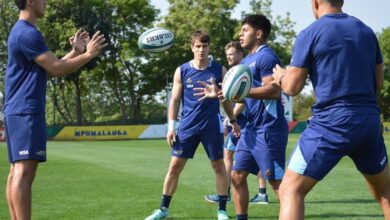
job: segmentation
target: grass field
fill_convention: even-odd
[[[169,149],[163,140],[135,140],[130,141],[70,142],[48,142],[48,161],[39,167],[33,190],[33,219],[38,220],[54,219],[83,220],[92,219],[97,220],[122,219],[133,220],[143,219],[155,209],[159,207],[163,181],[169,162]],[[368,192],[364,180],[356,170],[350,158],[345,158],[327,177],[324,181],[320,182],[308,196],[306,202],[306,219],[383,219],[382,212]],[[215,192],[214,177],[208,160],[203,148],[198,148],[195,158],[189,162],[181,177],[178,188],[170,207],[170,219],[215,219],[216,213],[216,205],[204,202],[203,195]],[[5,143],[1,142],[0,147],[0,219],[9,219],[4,189],[5,189],[8,166]],[[277,219],[279,206],[268,186],[271,204],[267,205],[251,205],[249,211],[250,219]],[[288,154],[297,141],[299,135],[293,134],[289,136]],[[249,181],[251,196],[257,191],[256,178],[251,176]],[[234,208],[232,202],[228,206],[228,214],[234,219]],[[387,146],[390,146],[390,133],[385,136]]]

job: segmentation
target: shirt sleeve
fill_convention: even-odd
[[[309,68],[310,66],[311,54],[312,40],[308,33],[306,31],[302,31],[297,37],[295,42],[294,44],[291,62],[290,61],[290,66],[292,66],[302,68]]]
[[[261,77],[262,78],[273,74],[273,68],[278,64],[280,64],[280,62],[278,58],[274,55],[270,53],[264,53],[262,56],[257,59],[256,64],[257,67]]]
[[[39,31],[35,29],[29,29],[23,32],[22,32],[20,36],[19,37],[19,41],[20,49],[29,60],[33,60],[40,55],[50,50],[48,48],[44,41],[43,37]]]

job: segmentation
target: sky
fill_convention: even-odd
[[[344,3],[343,11],[348,14],[357,17],[369,26],[376,32],[382,32],[382,28],[390,27],[390,0],[345,0]],[[274,18],[277,15],[284,15],[288,12],[290,12],[291,19],[296,23],[294,28],[297,33],[314,21],[314,18],[311,9],[311,0],[274,0],[271,7]],[[234,18],[241,19],[241,11],[250,11],[249,0],[241,0],[239,5],[234,10],[232,16]],[[161,10],[161,15],[166,15],[169,6],[166,0],[151,0],[152,5]]]

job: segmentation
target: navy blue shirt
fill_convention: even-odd
[[[295,43],[291,62],[290,66],[304,68],[308,68],[311,81],[312,81],[316,98],[316,103],[312,108],[313,116],[348,115],[357,113],[379,113],[379,109],[377,105],[376,84],[376,64],[382,63],[383,60],[376,36],[372,30],[362,22],[356,18],[343,13],[337,14],[329,14],[323,16],[301,32],[298,36]]]
[[[5,116],[16,114],[29,114],[44,113],[45,111],[46,88],[47,80],[47,71],[33,61],[35,58],[49,50],[44,41],[42,36],[35,26],[23,20],[19,20],[14,25],[9,35],[8,42],[8,61],[5,78],[5,95],[4,112]]]
[[[287,131],[288,127],[286,119],[284,115],[284,108],[280,99],[276,100],[262,100],[249,98],[245,98],[245,106],[247,110],[247,118],[248,122],[246,125],[246,131],[249,132],[278,131]],[[255,53],[247,55],[241,62],[241,64],[248,66],[253,76],[252,88],[260,87],[263,85],[262,78],[272,75],[274,67],[278,64],[280,64],[280,60],[273,50],[266,45],[262,45]]]
[[[219,64],[213,61],[209,61],[209,64],[207,68],[203,70],[199,70],[193,67],[192,62],[188,62],[180,66],[181,78],[183,88],[182,95],[182,110],[179,129],[180,131],[198,133],[202,132],[221,133],[223,132],[223,127],[220,114],[220,104],[218,98],[210,99],[205,99],[201,101],[198,101],[198,97],[194,96],[195,91],[192,88],[203,86],[197,81],[210,82],[211,77],[215,79],[216,84],[222,83],[222,65]]]

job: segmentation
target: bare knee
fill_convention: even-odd
[[[211,164],[213,169],[217,174],[226,172],[226,170],[224,162],[221,158],[220,160],[215,160],[211,161]]]
[[[233,171],[231,175],[232,181],[233,186],[238,187],[246,184],[247,175],[249,174],[241,172]]]

